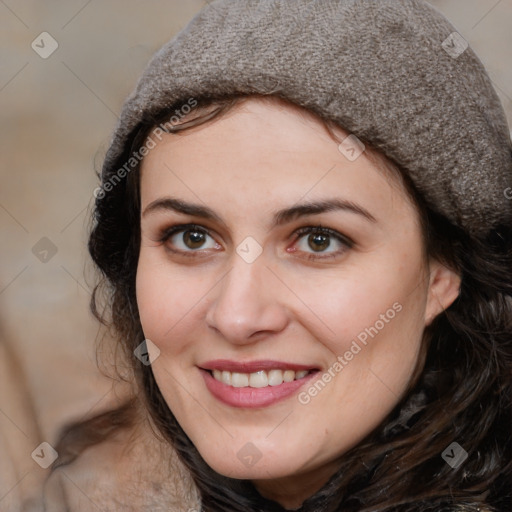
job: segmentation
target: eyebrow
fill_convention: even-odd
[[[276,211],[273,215],[273,219],[270,228],[272,229],[278,226],[285,224],[303,216],[313,215],[331,211],[346,211],[360,216],[371,222],[376,223],[376,218],[367,210],[354,202],[339,198],[334,198],[311,202],[306,202]],[[161,211],[171,211],[215,221],[224,226],[226,225],[222,218],[209,207],[184,201],[180,199],[169,197],[163,197],[152,202],[143,210],[142,217],[154,212]]]

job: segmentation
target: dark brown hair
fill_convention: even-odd
[[[439,260],[459,272],[462,278],[459,298],[425,329],[421,354],[414,376],[404,397],[378,427],[356,446],[345,453],[339,470],[322,489],[303,503],[299,511],[352,512],[434,512],[461,510],[510,511],[511,507],[512,441],[510,433],[512,418],[512,227],[498,225],[484,238],[474,237],[451,223],[425,202],[408,177],[406,169],[390,163],[420,211],[426,252],[428,256]],[[99,320],[112,327],[123,349],[124,365],[131,364],[140,399],[160,432],[174,447],[191,474],[201,494],[203,512],[284,511],[280,505],[260,496],[250,481],[236,480],[219,475],[206,464],[169,409],[159,390],[150,367],[138,362],[132,353],[144,338],[139,319],[135,291],[135,281],[140,243],[140,218],[139,174],[136,168],[109,192],[96,199],[93,226],[89,241],[89,251],[102,275],[91,302],[92,310]],[[222,98],[198,98],[198,108],[171,131],[177,132],[214,120],[229,112],[242,97]],[[147,120],[124,155],[126,159],[143,144],[152,129],[168,117],[176,105],[155,118]],[[458,469],[452,469],[440,455],[453,441],[459,443],[470,455]],[[109,428],[104,415],[94,427],[94,419],[86,423],[91,445],[103,435],[90,433]],[[111,412],[118,426],[134,420],[135,406]],[[62,436],[82,445],[84,436],[69,434],[80,431],[80,424],[69,426]],[[105,183],[117,169],[103,168],[102,178]],[[57,451],[68,452],[73,443],[63,441]],[[326,127],[334,127],[333,123],[324,120]]]

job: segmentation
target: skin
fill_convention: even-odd
[[[401,398],[413,374],[425,326],[457,297],[460,281],[454,272],[425,256],[417,210],[401,184],[365,153],[352,162],[344,156],[320,120],[303,110],[277,101],[251,98],[221,118],[179,134],[168,134],[144,159],[141,171],[141,247],[137,273],[137,297],[144,334],[161,350],[151,367],[165,400],[207,463],[218,473],[235,478],[252,480],[261,494],[294,509],[325,484],[339,466],[342,455],[380,424]],[[308,404],[300,404],[296,395],[267,407],[255,409],[236,408],[223,404],[210,394],[197,367],[211,359],[246,361],[269,359],[304,364],[326,371],[347,351],[357,335],[376,323],[397,302],[403,307]],[[299,203],[334,198],[349,200],[373,215],[375,222],[349,210],[335,210],[293,219],[269,230],[273,212]],[[149,205],[169,196],[212,208],[224,223]],[[315,236],[294,234],[301,226],[326,226],[353,240],[351,248],[330,235],[327,246],[307,241]],[[196,223],[208,232],[196,247],[181,232],[162,242],[162,233],[173,225]],[[255,239],[264,250],[254,262],[248,264],[235,250],[248,235]],[[254,465],[243,464],[236,454],[250,441],[262,456]],[[336,134],[342,139],[348,135],[339,129]]]

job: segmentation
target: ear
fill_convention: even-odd
[[[460,275],[455,271],[449,268],[437,261],[431,260],[429,267],[430,272],[429,279],[429,283],[427,301],[425,311],[425,325],[429,325],[437,315],[448,308],[455,300],[459,296],[461,280]]]

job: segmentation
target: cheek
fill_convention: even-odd
[[[331,411],[333,425],[347,417],[358,417],[367,422],[369,426],[376,426],[392,408],[405,390],[414,370],[421,344],[424,327],[424,313],[426,298],[426,288],[421,260],[415,266],[411,255],[406,264],[397,259],[390,259],[375,267],[366,266],[364,272],[347,272],[343,278],[315,280],[315,288],[304,286],[300,293],[309,293],[307,304],[320,320],[312,321],[309,325],[322,325],[314,333],[316,340],[322,343],[329,353],[329,368],[331,375],[323,375],[329,382],[330,392],[321,393],[309,388],[302,397],[304,403],[315,399],[318,411]],[[348,435],[350,428],[347,424],[343,434]]]
[[[387,273],[367,274],[365,279],[359,280],[338,295],[338,316],[332,309],[331,316],[335,330],[342,334],[329,347],[334,354],[343,358],[341,372],[335,382],[336,393],[332,396],[349,400],[356,398],[359,406],[354,405],[354,417],[366,418],[375,424],[393,407],[406,388],[415,367],[421,345],[424,328],[424,311],[427,293],[422,278],[422,267],[404,269],[398,266],[389,268]]]
[[[347,267],[341,272],[324,271],[308,278],[296,276],[289,276],[289,281],[294,283],[294,291],[307,307],[306,315],[295,315],[306,323],[309,330],[313,329],[316,338],[326,344],[330,350],[339,354],[349,349],[352,341],[358,338],[363,342],[379,335],[389,334],[394,339],[396,345],[422,331],[424,326],[423,316],[426,298],[426,291],[423,267],[414,254],[405,254],[399,258],[395,256],[382,259],[378,264]]]
[[[156,251],[143,250],[140,255],[136,279],[136,295],[141,323],[145,336],[159,346],[160,350],[171,348],[176,351],[180,350],[179,341],[183,337],[174,335],[186,327],[187,321],[194,306],[207,291],[203,281],[193,278],[190,274],[182,275],[177,269],[172,269],[157,257]],[[173,338],[172,346],[165,341]]]

